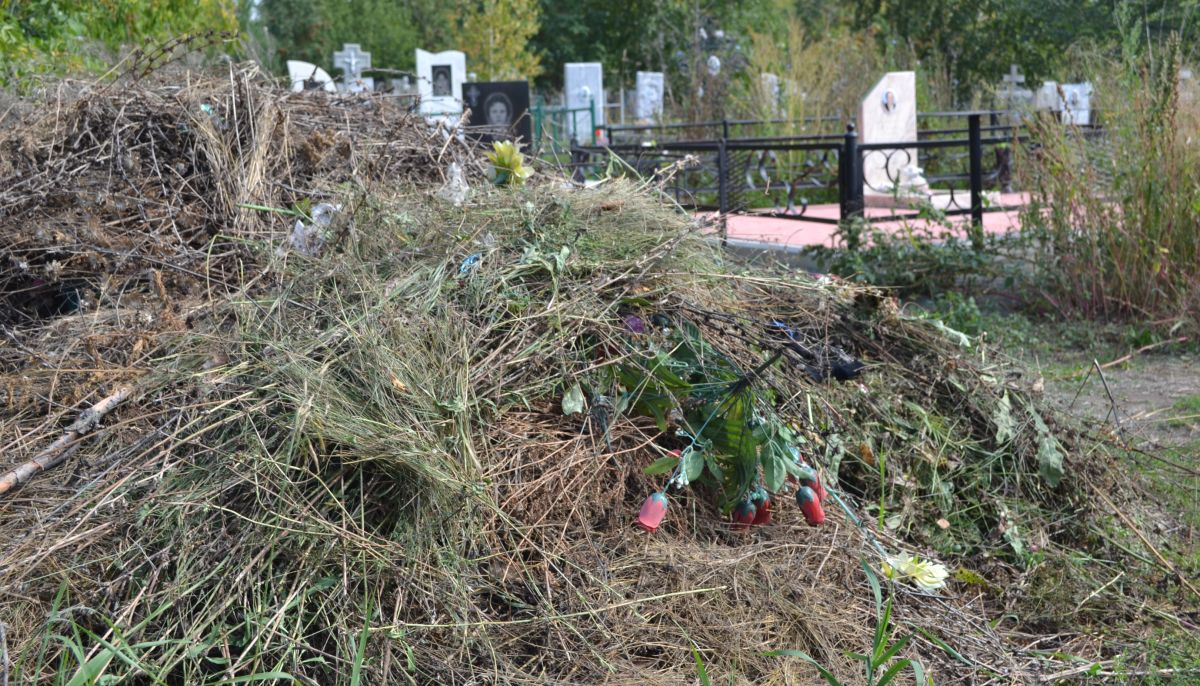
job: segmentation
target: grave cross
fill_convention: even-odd
[[[334,66],[343,69],[347,81],[360,78],[361,70],[371,68],[371,53],[363,52],[359,44],[352,44],[346,43],[341,51],[335,51],[333,55]]]
[[[1015,98],[1017,86],[1025,81],[1025,76],[1019,73],[1017,64],[1011,64],[1009,73],[1003,76],[1003,80],[1006,84],[1006,92],[1009,103],[1011,104]]]

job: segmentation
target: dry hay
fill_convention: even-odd
[[[1023,625],[997,632],[988,620],[1021,605],[1026,582],[1013,541],[1069,548],[1091,516],[1079,482],[1104,466],[1070,460],[1067,480],[1053,489],[1038,477],[1039,433],[1021,408],[1041,405],[1004,363],[985,362],[877,292],[795,275],[741,274],[726,265],[693,224],[644,190],[613,182],[596,191],[563,190],[553,183],[522,191],[483,192],[462,208],[449,205],[427,189],[455,148],[400,111],[382,128],[386,106],[373,100],[313,101],[257,87],[246,72],[230,80],[73,105],[77,122],[109,122],[107,135],[71,137],[52,125],[31,187],[56,203],[6,199],[15,222],[57,218],[72,279],[111,285],[82,312],[25,320],[6,331],[20,352],[5,352],[4,369],[16,394],[0,436],[7,468],[45,446],[81,405],[134,378],[139,396],[113,414],[65,466],[0,500],[7,540],[0,542],[0,614],[21,679],[56,684],[52,671],[76,668],[65,643],[102,655],[97,636],[126,648],[109,673],[169,683],[202,683],[283,672],[304,683],[617,683],[689,683],[697,677],[693,648],[717,679],[759,684],[816,683],[817,671],[799,659],[764,656],[771,649],[805,649],[849,685],[865,682],[847,651],[869,650],[877,614],[860,562],[879,563],[878,547],[925,552],[961,546],[961,561],[977,573],[935,595],[895,585],[895,634],[923,630],[906,649],[943,683],[1024,683],[1035,678]],[[830,508],[824,528],[808,528],[790,502],[777,507],[773,524],[742,534],[731,531],[709,485],[674,493],[668,521],[650,537],[629,525],[642,499],[664,481],[642,470],[679,439],[647,417],[619,413],[605,434],[559,407],[566,386],[637,354],[619,313],[629,305],[692,324],[723,355],[752,367],[765,356],[755,323],[786,319],[810,341],[841,346],[870,365],[860,381],[816,383],[788,358],[754,381],[773,392],[773,410],[797,423],[851,509]],[[154,170],[141,185],[120,181],[112,131],[175,131],[162,125],[121,125],[129,111],[206,130],[193,105],[206,97],[235,128],[190,137],[193,162],[208,171],[153,197],[177,212],[105,214],[98,235],[79,214],[116,211],[69,192],[61,183],[143,201],[171,176],[142,147],[137,168]],[[332,243],[319,258],[276,251],[293,218],[239,208],[240,203],[286,208],[311,197],[352,201]],[[58,160],[65,140],[83,150],[109,150],[107,160],[87,174]],[[23,232],[1,232],[3,245],[44,270],[50,262]],[[996,445],[996,407],[1006,394],[1020,422],[1011,441]],[[350,151],[307,161],[301,143],[320,134]],[[862,516],[883,488],[894,511]],[[1087,443],[1082,436],[1058,430],[1068,454]],[[178,218],[191,210],[206,219],[177,234]],[[104,258],[105,241],[116,241],[127,261]],[[1076,635],[1035,647],[1084,646]],[[949,532],[932,525],[939,514],[953,519]],[[9,270],[6,288],[30,278]],[[80,331],[99,340],[64,343]]]
[[[22,119],[0,132],[0,325],[7,343],[0,349],[0,395],[11,406],[43,414],[53,407],[78,404],[94,383],[114,381],[142,369],[155,336],[181,330],[195,305],[236,292],[257,268],[263,244],[277,244],[296,217],[250,207],[289,210],[332,199],[354,199],[379,181],[440,183],[449,162],[459,162],[472,174],[481,168],[459,140],[429,127],[395,101],[382,97],[350,97],[280,91],[253,67],[229,68],[228,74],[176,74],[183,85],[155,83],[63,84]]]

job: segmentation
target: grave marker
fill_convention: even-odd
[[[565,63],[564,68],[565,98],[567,109],[580,110],[569,113],[567,126],[570,137],[581,142],[593,140],[595,129],[603,126],[605,121],[605,99],[603,85],[603,73],[602,64],[598,62],[587,63]],[[594,116],[590,116],[587,112],[592,112]]]
[[[916,72],[888,72],[868,93],[860,105],[858,121],[858,136],[860,144],[916,142],[917,138]],[[916,148],[899,148],[894,150],[867,151],[863,155],[864,193],[890,194],[901,178],[901,169],[918,164]]]
[[[460,51],[447,51],[433,53],[420,49],[416,49],[416,68],[421,105],[421,114],[428,115],[458,114],[462,112],[463,85],[466,75],[466,63],[465,54]]]
[[[374,82],[372,77],[362,77],[361,72],[371,67],[371,53],[362,51],[359,44],[344,43],[342,50],[333,52],[333,63],[335,67],[343,70],[343,86],[345,90],[352,92],[360,92],[373,89]]]
[[[529,146],[532,140],[532,119],[529,112],[530,104],[530,88],[527,81],[465,83],[463,87],[466,95],[465,102],[471,113],[470,117],[471,133],[484,141],[520,139],[522,145]]]
[[[331,93],[336,91],[336,87],[332,78],[327,72],[318,66],[311,63],[294,60],[287,60],[287,66],[290,83],[290,89],[294,92],[300,92],[306,90],[323,90]]]
[[[636,77],[636,98],[635,119],[657,122],[661,118],[663,107],[664,74],[660,72],[646,72],[638,71]]]
[[[1062,119],[1064,123],[1079,126],[1087,126],[1091,124],[1090,98],[1094,90],[1089,82],[1074,84],[1065,84],[1061,86],[1063,97]]]

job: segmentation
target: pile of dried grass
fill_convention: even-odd
[[[279,89],[253,67],[230,68],[227,73],[201,76],[188,72],[174,74],[183,84],[118,81],[104,85],[65,82],[0,134],[0,323],[7,344],[0,348],[0,395],[11,405],[43,413],[60,404],[74,405],[100,380],[113,381],[143,367],[156,334],[182,330],[192,306],[237,292],[256,273],[262,245],[277,243],[296,218],[287,213],[330,198],[355,199],[380,182],[442,182],[448,163],[457,162],[471,174],[482,171],[476,156],[457,139],[432,128],[395,101],[380,97],[333,97],[318,93],[293,94]],[[13,370],[29,368],[33,357],[41,369],[15,376]],[[53,374],[54,392],[46,394],[43,381]]]
[[[845,652],[868,650],[877,617],[860,560],[878,564],[878,549],[963,550],[976,575],[938,596],[896,585],[896,632],[924,631],[906,650],[945,684],[981,675],[995,683],[1029,680],[1032,659],[988,624],[990,602],[1020,602],[996,586],[1023,583],[1002,516],[1057,524],[1043,543],[1064,545],[1089,514],[1072,475],[1056,489],[1038,477],[1041,434],[1024,408],[1038,406],[1026,389],[922,321],[906,318],[876,292],[800,277],[736,273],[689,220],[624,182],[589,191],[542,188],[484,192],[462,207],[363,170],[396,169],[390,151],[410,150],[408,179],[432,177],[454,144],[431,144],[423,124],[400,118],[390,140],[351,116],[328,135],[345,137],[352,153],[322,173],[305,177],[293,144],[256,144],[252,131],[319,131],[330,107],[259,89],[251,107],[232,94],[220,119],[256,123],[228,131],[219,155],[196,143],[209,175],[158,199],[194,197],[220,220],[175,235],[176,221],[105,221],[137,269],[79,258],[72,272],[122,283],[86,309],[8,330],[25,352],[4,357],[6,378],[29,383],[4,417],[5,469],[47,445],[79,408],[133,379],[137,394],[76,450],[77,460],[0,500],[0,516],[13,536],[0,544],[0,616],[20,679],[56,683],[91,658],[108,674],[173,684],[292,678],[305,683],[684,683],[696,677],[694,648],[711,673],[751,683],[811,683],[818,673],[803,661],[762,655],[772,649],[804,649],[849,684],[862,683],[862,670]],[[747,330],[772,319],[786,320],[810,340],[836,343],[870,363],[861,383],[816,383],[794,365],[776,364],[754,380],[779,414],[797,423],[852,509],[831,508],[825,528],[809,529],[794,507],[779,506],[773,524],[744,535],[731,532],[708,487],[678,493],[665,527],[649,538],[629,525],[642,499],[662,482],[642,471],[674,439],[648,418],[618,413],[603,433],[559,408],[570,382],[640,358],[618,310],[632,306],[696,326],[718,353],[751,369],[764,360],[764,347]],[[307,198],[353,200],[321,256],[276,251],[291,219],[243,211],[242,203],[285,208]],[[133,337],[124,304],[136,292],[159,328],[139,347],[57,345],[55,339],[72,330]],[[79,245],[100,245],[70,213],[26,199],[24,213],[58,217]],[[880,525],[850,516],[878,497]],[[2,232],[5,249],[31,250],[20,232]],[[86,351],[89,368],[74,372],[61,366]],[[41,163],[75,179],[54,152]],[[954,520],[949,533],[936,534],[936,512]],[[57,378],[91,390],[63,396]],[[189,290],[159,284],[173,270]],[[50,196],[83,201],[59,187]],[[359,113],[374,123],[376,102]],[[1082,444],[1059,432],[1067,450]]]

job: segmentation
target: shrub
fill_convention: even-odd
[[[1020,169],[1033,196],[1022,217],[1023,231],[1032,251],[1036,289],[1059,312],[1099,318],[1140,318],[1164,325],[1187,324],[1194,328],[1200,319],[1200,152],[1194,133],[1200,119],[1200,102],[1181,96],[1178,78],[1180,63],[1179,40],[1171,40],[1156,57],[1128,57],[1113,69],[1116,75],[1105,88],[1117,95],[1105,103],[1103,132],[1099,136],[1043,118],[1032,122],[1031,132],[1038,145],[1022,155]]]

